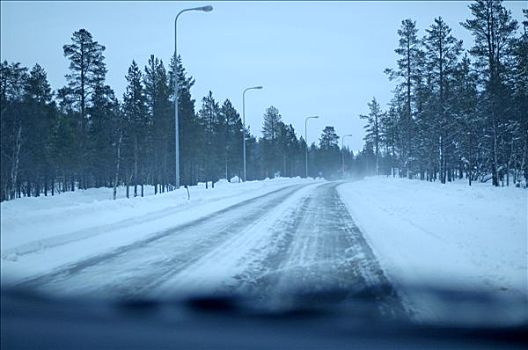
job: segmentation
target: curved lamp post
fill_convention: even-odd
[[[262,86],[253,86],[255,87],[250,87],[243,90],[243,131],[242,129],[243,137],[243,179],[244,183],[247,179],[246,172],[246,135],[245,114],[245,95],[247,91],[252,90],[259,90],[263,88]]]
[[[174,41],[175,45],[174,54],[175,67],[174,78],[174,87],[175,97],[174,101],[175,119],[175,182],[175,186],[177,190],[180,186],[180,166],[179,162],[180,158],[179,149],[179,121],[178,110],[179,92],[178,88],[177,65],[177,21],[179,17],[182,13],[192,11],[196,11],[209,12],[213,10],[213,7],[209,5],[205,6],[185,9],[181,10],[176,16],[174,22]]]

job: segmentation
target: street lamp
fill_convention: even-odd
[[[345,175],[345,169],[344,156],[343,143],[345,138],[347,137],[351,137],[353,135],[351,134],[346,134],[348,135],[343,135],[341,140],[341,144],[342,162],[342,169],[343,179]]]
[[[307,123],[309,119],[317,119],[320,117],[318,116],[312,116],[310,117],[306,117],[305,120],[305,140],[306,144],[305,163],[305,177],[308,178],[308,148],[307,131]]]
[[[250,87],[243,90],[243,142],[243,179],[244,183],[247,179],[246,174],[246,136],[245,115],[245,93],[250,90],[259,90],[263,88],[262,86],[253,86],[255,87]]]
[[[185,9],[182,10],[176,15],[174,23],[174,41],[175,45],[174,54],[174,59],[175,65],[173,75],[174,73],[174,89],[175,97],[174,101],[175,119],[175,170],[176,174],[175,181],[175,186],[177,190],[180,186],[180,166],[179,162],[180,158],[179,149],[179,121],[178,110],[179,92],[178,88],[177,65],[177,21],[179,17],[182,13],[192,11],[196,11],[209,12],[213,10],[213,7],[209,5],[205,6]]]

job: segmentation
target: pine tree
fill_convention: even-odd
[[[278,150],[281,157],[281,176],[294,176],[296,163],[300,162],[299,161],[299,143],[296,136],[295,131],[292,125],[287,125],[280,121],[278,129],[279,129],[277,140]]]
[[[90,96],[94,93],[96,88],[103,84],[106,72],[105,58],[103,52],[106,47],[93,40],[92,34],[83,28],[78,31],[74,32],[71,39],[73,43],[63,46],[64,56],[70,60],[70,64],[69,68],[71,73],[66,75],[68,82],[68,86],[70,93],[76,97],[82,120],[86,117],[86,110]]]
[[[200,125],[195,110],[195,101],[191,95],[191,89],[195,82],[192,76],[188,76],[183,65],[180,56],[176,65],[172,57],[169,73],[170,77],[171,100],[174,104],[174,76],[175,66],[177,66],[177,70],[179,93],[178,105],[180,150],[180,167],[182,183],[189,185],[196,183],[199,170],[199,160],[202,143]]]
[[[416,27],[416,22],[410,19],[402,20],[401,28],[398,30],[399,40],[399,46],[394,50],[400,57],[397,61],[397,69],[386,69],[385,72],[389,75],[389,79],[400,81],[395,90],[404,96],[401,119],[402,126],[400,129],[402,142],[401,157],[403,172],[408,176],[412,152],[411,147],[413,143],[412,138],[414,130],[412,104],[413,106],[413,90],[420,73],[420,57],[421,59],[420,41],[417,36],[418,30]]]
[[[47,75],[44,69],[40,65],[36,64],[31,70],[25,83],[24,100],[22,107],[24,128],[23,137],[24,151],[21,166],[21,170],[25,173],[26,181],[26,186],[31,187],[34,196],[39,196],[43,189],[46,196],[47,194],[51,170],[51,157],[49,145],[53,126],[55,122],[56,115],[55,105],[52,100],[52,93],[51,88],[47,80]]]
[[[250,133],[250,128],[246,126],[246,143],[247,165],[247,180],[255,180],[264,178],[262,167],[263,162],[262,161],[261,146],[258,142],[255,136]]]
[[[364,119],[368,122],[365,126],[366,134],[364,139],[365,141],[373,144],[374,148],[375,160],[376,160],[375,167],[376,174],[379,174],[379,155],[381,134],[380,131],[380,121],[385,116],[381,109],[378,103],[374,97],[368,105],[370,111],[368,115],[360,115],[360,119]]]
[[[170,96],[169,78],[164,66],[163,61],[151,55],[145,68],[145,73],[143,77],[145,88],[145,93],[149,115],[149,120],[152,125],[150,135],[150,143],[149,152],[153,155],[150,170],[150,175],[153,180],[155,188],[155,193],[168,190],[169,179],[173,178],[174,161],[175,157],[174,152],[174,114]],[[131,174],[126,177],[131,180]]]
[[[20,161],[20,157],[23,145],[23,133],[25,132],[20,108],[19,107],[24,95],[24,89],[27,78],[27,68],[21,66],[20,63],[10,63],[6,61],[1,63],[0,78],[0,101],[1,161],[2,180],[1,195],[2,200],[13,198],[20,195],[19,173]]]
[[[524,176],[526,185],[528,182],[528,9],[523,9],[523,13],[525,18],[522,24],[523,26],[521,35],[515,42],[513,49],[512,87],[513,93],[514,119],[517,127],[514,131],[511,144],[513,165],[520,173],[514,172],[514,182],[519,185],[521,178],[519,177]]]
[[[224,136],[218,134],[218,125],[220,122],[220,108],[213,96],[211,91],[209,91],[208,95],[202,99],[202,106],[198,114],[202,128],[204,144],[202,148],[202,159],[203,177],[206,182],[212,181],[212,186],[214,186],[214,182],[219,175],[219,171],[224,163],[221,155],[223,150],[216,147],[215,141]]]
[[[426,30],[427,34],[424,39],[425,52],[426,58],[426,66],[431,76],[431,86],[434,98],[434,113],[437,119],[433,121],[436,132],[435,138],[438,138],[439,148],[440,179],[442,183],[446,183],[448,176],[448,152],[452,152],[447,146],[453,144],[452,140],[453,126],[453,116],[449,107],[450,101],[453,97],[451,89],[453,78],[458,62],[459,55],[462,50],[462,41],[458,40],[451,35],[451,30],[440,16],[434,19],[434,21],[430,28]]]
[[[470,187],[475,176],[476,157],[478,144],[478,140],[485,138],[481,132],[483,125],[482,121],[477,112],[478,93],[477,86],[477,77],[471,68],[471,62],[467,54],[466,54],[458,65],[457,69],[454,75],[453,95],[455,96],[452,107],[453,111],[455,124],[457,131],[456,143],[459,147],[457,156],[465,167],[468,180]]]
[[[315,153],[317,158],[315,163],[319,170],[325,178],[330,179],[337,174],[340,164],[340,152],[338,143],[339,137],[336,133],[333,126],[326,126],[323,130],[319,142],[319,150]]]
[[[379,122],[379,143],[385,147],[385,153],[387,160],[387,174],[391,174],[395,177],[394,168],[396,166],[398,138],[398,110],[397,112],[398,105],[397,101],[392,100],[388,112],[381,115]]]
[[[145,92],[142,82],[142,74],[136,62],[132,60],[132,63],[128,70],[126,77],[128,84],[125,92],[123,96],[123,112],[127,125],[126,131],[131,140],[132,154],[132,171],[134,191],[134,197],[138,195],[138,185],[141,185],[141,197],[144,193],[143,187],[145,180],[144,175],[146,164],[146,152],[147,144],[146,140],[147,136],[147,131],[149,127],[149,122]]]
[[[95,89],[91,99],[92,103],[88,110],[90,117],[89,132],[90,166],[90,171],[94,178],[94,187],[100,187],[104,186],[108,187],[111,185],[114,165],[114,144],[116,140],[115,132],[117,128],[117,121],[119,117],[119,104],[112,89],[107,85],[101,85]]]
[[[265,177],[274,176],[276,172],[280,171],[280,160],[278,161],[276,156],[278,149],[278,142],[277,142],[279,131],[279,126],[282,121],[282,117],[276,107],[271,106],[266,109],[263,118],[262,139],[261,141],[264,155],[264,159]]]
[[[414,89],[415,103],[416,109],[414,127],[415,125],[414,162],[420,174],[420,179],[426,179],[430,181],[436,180],[440,169],[439,150],[439,145],[438,126],[440,120],[438,110],[438,103],[437,99],[438,95],[434,90],[437,85],[433,84],[434,74],[427,66],[426,57],[426,53],[422,51],[419,61],[420,65]]]
[[[87,128],[89,117],[87,111],[91,104],[91,100],[96,90],[104,85],[106,70],[103,53],[106,47],[93,40],[92,34],[83,28],[78,31],[74,32],[71,38],[72,43],[63,46],[64,56],[68,58],[70,62],[69,69],[70,73],[66,75],[68,86],[62,89],[60,93],[65,99],[63,101],[70,104],[70,108],[78,113],[78,128],[76,138],[79,145],[78,149],[80,152],[78,156],[80,164],[79,173],[80,187],[84,189],[88,187],[88,165],[85,160],[92,158],[94,156],[89,154],[88,127]]]
[[[73,171],[77,168],[78,160],[77,156],[78,152],[76,148],[78,144],[76,137],[76,128],[75,119],[66,113],[59,112],[50,137],[50,151],[54,177],[57,182],[59,192],[63,192],[75,189],[75,184]],[[52,191],[55,189],[52,186]]]
[[[219,110],[221,120],[225,120],[224,140],[223,142],[224,148],[225,170],[226,168],[225,175],[227,179],[228,179],[237,174],[240,177],[242,173],[242,145],[243,137],[242,128],[243,128],[241,119],[239,114],[234,107],[229,99],[226,99]]]
[[[484,92],[480,105],[482,114],[486,116],[487,121],[486,126],[490,142],[490,165],[493,185],[498,186],[500,177],[499,168],[501,161],[500,149],[503,130],[500,129],[504,124],[507,113],[509,93],[506,85],[507,61],[512,52],[511,51],[513,36],[517,28],[517,22],[511,18],[511,13],[502,5],[502,1],[492,0],[478,0],[469,6],[473,17],[460,24],[472,33],[475,43],[470,52],[475,58],[475,65],[479,72]]]

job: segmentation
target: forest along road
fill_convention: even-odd
[[[243,202],[218,212],[208,217],[158,233],[145,239],[104,254],[90,258],[23,282],[21,286],[41,288],[47,292],[122,298],[145,296],[165,298],[173,296],[177,293],[214,292],[239,292],[252,295],[262,301],[284,300],[284,295],[290,292],[314,292],[337,288],[342,293],[339,298],[341,302],[361,291],[369,291],[378,301],[382,313],[401,313],[401,307],[397,296],[387,280],[376,258],[339,197],[336,188],[340,182],[308,185],[294,185]]]

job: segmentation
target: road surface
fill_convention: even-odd
[[[262,301],[284,301],[284,296],[292,292],[313,292],[335,289],[341,291],[338,298],[344,301],[365,291],[376,297],[383,313],[400,313],[401,308],[397,295],[386,278],[375,256],[338,195],[336,188],[340,183],[325,183],[314,185],[293,185],[235,205],[202,219],[154,234],[145,239],[104,254],[80,261],[21,283],[22,287],[35,287],[53,293],[123,298],[131,298],[144,296],[165,297],[181,292],[223,292],[249,294]]]

